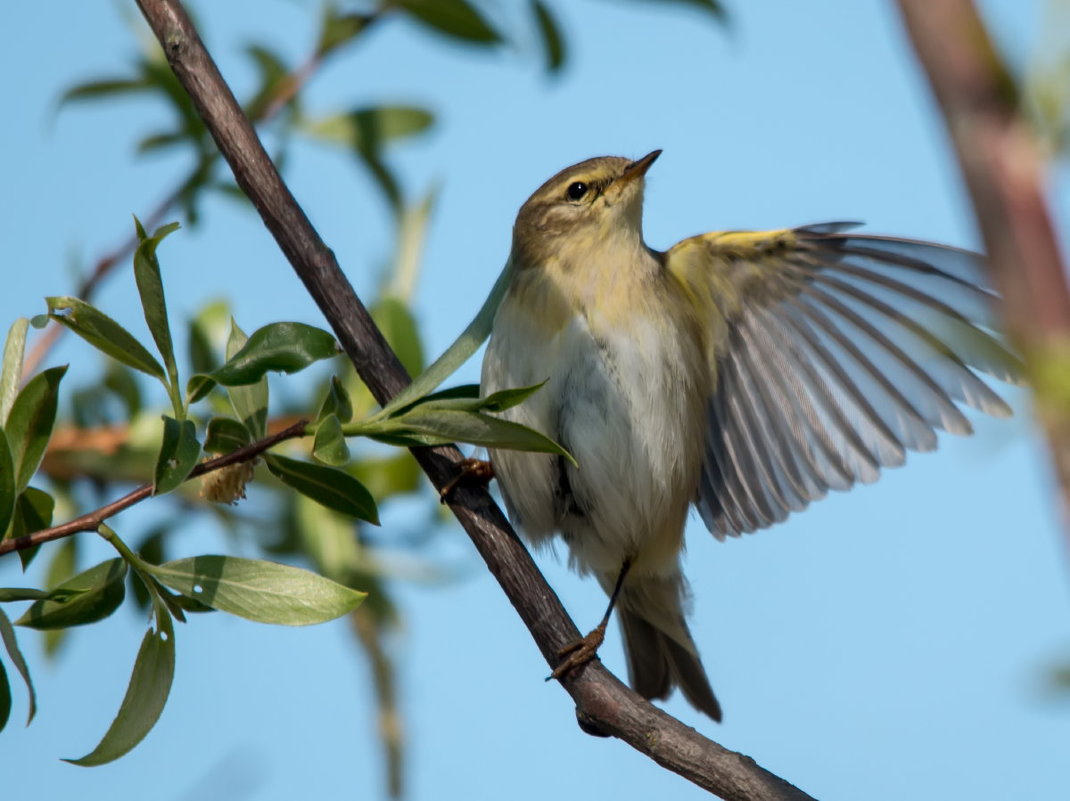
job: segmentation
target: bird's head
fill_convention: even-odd
[[[612,247],[616,244],[638,247],[642,244],[642,204],[645,173],[662,152],[656,150],[635,161],[622,157],[600,157],[587,160],[562,170],[543,184],[521,207],[514,226],[513,258],[520,265],[533,266],[555,258],[568,258],[596,248]]]

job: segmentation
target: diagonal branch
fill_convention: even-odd
[[[1045,198],[1045,170],[1035,136],[1021,113],[1014,80],[1006,71],[971,0],[898,0],[903,19],[945,118],[986,247],[995,284],[1004,300],[1004,315],[1008,330],[1026,358],[1030,381],[1036,392],[1038,418],[1047,436],[1062,502],[1064,526],[1070,538],[1070,378],[1070,287]]]
[[[380,403],[384,403],[409,383],[409,377],[339,268],[331,250],[322,241],[277,172],[178,0],[138,0],[138,5],[162,45],[171,67],[191,98],[243,191],[247,194],[331,326],[359,374]],[[742,755],[727,750],[643,700],[596,661],[563,677],[561,683],[577,703],[580,720],[623,740],[668,768],[723,798],[738,801],[770,799],[801,801],[810,797]],[[463,486],[451,495],[450,506],[551,665],[563,646],[579,637],[578,630],[487,492]],[[454,447],[413,448],[414,455],[435,486],[442,488],[456,473],[461,454]]]

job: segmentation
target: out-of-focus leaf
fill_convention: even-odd
[[[0,370],[0,426],[4,425],[18,392],[21,380],[25,342],[29,321],[25,318],[18,318],[9,329],[3,350],[2,363]]]
[[[160,132],[148,135],[139,140],[136,145],[136,152],[141,155],[187,143],[189,140],[189,134],[183,131],[172,131],[170,132]]]
[[[350,148],[363,153],[379,153],[387,143],[425,132],[434,122],[434,116],[424,108],[411,106],[376,106],[361,108],[348,112],[307,121],[303,126],[303,130],[314,137]]]
[[[195,375],[190,381],[188,391],[191,402],[204,396],[215,382],[229,387],[254,384],[269,371],[278,371],[292,374],[319,360],[332,357],[340,352],[332,335],[321,329],[297,322],[271,323],[255,331],[244,345],[222,366],[210,374]]]
[[[365,595],[309,571],[266,561],[222,556],[206,555],[172,561],[163,565],[150,567],[152,574],[164,584],[180,593],[216,609],[258,622],[292,625],[306,625],[328,621],[347,613],[360,604]]]
[[[416,375],[423,370],[423,352],[415,320],[406,304],[397,298],[383,297],[373,306],[371,313],[374,320],[410,375]]]
[[[139,650],[125,696],[116,717],[100,742],[89,754],[78,759],[66,759],[70,763],[82,766],[97,766],[113,761],[127,753],[143,739],[156,723],[166,703],[173,680],[175,660],[174,628],[170,616],[164,611],[158,610],[156,616],[156,628],[147,631]]]
[[[330,3],[325,6],[324,16],[320,31],[320,37],[315,51],[322,57],[355,38],[360,34],[369,23],[371,18],[365,15],[354,13],[340,13],[334,3]]]
[[[146,322],[162,357],[171,385],[178,388],[178,374],[159,263],[156,251],[163,239],[180,227],[179,222],[173,222],[156,229],[152,236],[147,236],[139,220],[135,219],[139,242],[134,255],[134,273]]]
[[[541,0],[532,0],[531,5],[537,24],[541,39],[547,71],[551,73],[559,72],[565,61],[565,46],[562,30],[549,6]]]
[[[363,459],[351,465],[350,470],[366,487],[373,496],[381,502],[395,495],[415,492],[421,485],[422,472],[409,451],[398,450],[393,455],[379,459]]]
[[[15,464],[4,431],[0,427],[0,540],[4,537],[14,513],[17,496]]]
[[[321,421],[317,428],[314,440],[313,453],[314,458],[328,465],[337,466],[345,465],[349,460],[349,450],[342,429],[340,421],[336,415],[331,414]]]
[[[40,464],[52,432],[58,404],[58,386],[67,369],[66,365],[48,369],[33,377],[18,394],[9,413],[5,429],[12,459],[15,469],[15,491],[20,491],[26,487]]]
[[[195,424],[190,420],[179,420],[163,415],[164,425],[163,438],[154,473],[154,495],[161,495],[172,491],[183,483],[197,464],[201,454],[201,447],[197,437]]]
[[[253,97],[245,106],[246,115],[253,120],[261,119],[276,97],[281,83],[288,75],[289,69],[279,55],[261,44],[254,44],[246,47],[246,52],[256,66],[259,77],[259,84]]]
[[[406,11],[415,19],[435,31],[468,43],[484,45],[492,45],[501,41],[501,37],[486,21],[476,8],[466,0],[398,0],[397,5]]]
[[[221,301],[214,301],[201,308],[189,324],[189,359],[193,373],[208,373],[219,367],[219,360],[216,355],[216,347],[224,342],[226,327],[230,318],[228,305]]]
[[[718,0],[667,0],[670,2],[682,6],[689,6],[709,14],[719,23],[723,25],[728,23],[729,19],[727,11],[723,3]],[[666,0],[653,0],[656,5],[665,6]]]
[[[56,590],[72,590],[77,592],[64,600],[47,600],[33,603],[15,624],[40,630],[76,626],[96,622],[109,616],[121,603],[125,594],[124,579],[126,572],[126,563],[119,558],[106,561],[62,583]]]
[[[0,611],[0,636],[10,659],[26,685],[28,696],[28,711],[27,726],[32,721],[36,713],[36,693],[27,664],[19,648],[15,631],[10,620],[1,608]],[[4,725],[0,723],[0,730]]]
[[[267,378],[262,376],[259,381],[245,386],[229,387],[227,391],[236,414],[248,431],[253,440],[262,439],[266,433],[269,398],[269,388]],[[225,354],[228,361],[241,351],[248,341],[248,337],[232,318]]]
[[[46,298],[50,318],[70,329],[99,350],[124,364],[161,380],[165,379],[164,369],[145,347],[118,323],[94,307],[76,298],[62,296]]]
[[[251,443],[251,438],[249,432],[243,424],[231,418],[217,417],[210,420],[207,427],[204,450],[210,453],[219,454],[229,453]]]
[[[132,372],[124,366],[116,362],[112,362],[105,373],[103,384],[122,404],[124,408],[125,419],[130,420],[136,417],[140,413],[142,406],[142,401],[140,388]]]
[[[353,415],[353,407],[348,393],[340,380],[336,376],[332,376],[327,393],[320,407],[316,419],[317,423],[330,415],[334,415],[342,422],[349,422]]]
[[[52,523],[55,501],[49,493],[33,487],[27,487],[17,498],[11,525],[11,536],[17,539],[49,527]],[[38,552],[39,545],[32,548],[20,549],[18,552],[24,572]]]
[[[264,456],[268,469],[285,484],[327,507],[343,513],[378,525],[379,519],[375,501],[367,490],[356,478],[345,472],[331,467],[291,459],[269,453]]]
[[[147,82],[141,79],[118,78],[114,79],[104,79],[87,82],[77,85],[63,93],[59,102],[61,106],[68,102],[103,98],[109,96],[144,91],[151,88]]]

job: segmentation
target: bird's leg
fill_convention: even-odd
[[[485,487],[494,476],[493,465],[488,461],[472,458],[467,458],[458,463],[459,472],[443,486],[440,492],[440,502],[444,504],[448,502],[451,495],[460,484],[476,484]]]
[[[599,624],[585,636],[566,646],[558,652],[558,656],[563,658],[547,679],[559,679],[570,671],[588,662],[596,656],[599,648],[604,640],[606,629],[631,564],[630,560],[626,559],[622,565],[609,600],[606,610]]]

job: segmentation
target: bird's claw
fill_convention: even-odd
[[[485,487],[494,476],[493,465],[488,461],[472,458],[467,458],[458,463],[459,472],[440,489],[440,503],[447,503],[450,497],[459,485],[476,483]]]
[[[571,671],[585,664],[595,658],[598,650],[604,641],[606,628],[605,621],[585,636],[567,645],[558,652],[558,656],[563,658],[546,680],[559,679]]]

